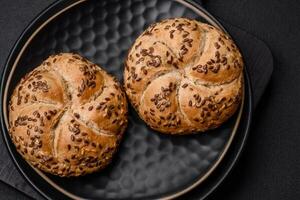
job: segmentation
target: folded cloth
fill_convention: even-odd
[[[273,69],[273,59],[270,51],[266,44],[252,35],[226,22],[221,21],[225,28],[230,34],[233,38],[242,52],[247,69],[249,73],[252,85],[253,94],[254,100],[254,106],[257,105],[270,79]],[[42,199],[42,196],[36,191],[32,187],[25,179],[16,168],[5,146],[2,134],[0,134],[0,180],[12,186],[31,197],[35,199]],[[201,0],[197,0],[197,2],[201,3]]]
[[[227,22],[220,20],[222,24],[225,28],[230,34],[240,49],[241,50],[246,67],[248,74],[249,72],[250,80],[252,85],[253,99],[253,104],[255,109],[257,106],[271,78],[273,70],[273,58],[270,50],[266,44],[251,34]]]

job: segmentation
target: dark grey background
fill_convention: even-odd
[[[268,0],[203,0],[205,8],[218,18],[235,25],[253,34],[264,41],[271,49],[274,59],[274,69],[273,76],[265,94],[256,111],[252,128],[245,150],[237,166],[209,199],[256,199],[260,200],[293,199],[300,199],[300,150],[299,146],[300,140],[300,58],[300,1]],[[54,0],[0,0],[0,66],[3,66],[10,49],[23,30],[37,14]],[[6,199],[27,199],[26,197],[6,184],[0,182],[0,196]]]

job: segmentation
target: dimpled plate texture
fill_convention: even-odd
[[[207,173],[220,157],[232,133],[237,118],[237,114],[218,129],[197,135],[187,136],[171,136],[161,134],[150,129],[138,116],[134,110],[130,107],[128,128],[124,135],[119,151],[110,166],[104,170],[87,176],[74,178],[63,178],[47,175],[55,183],[65,190],[81,198],[102,199],[150,199],[166,197],[177,193],[189,187]],[[27,47],[16,67],[17,73],[13,75],[9,91],[12,91],[14,86],[26,72],[30,71],[50,55],[61,52],[75,52],[100,65],[109,72],[114,75],[122,82],[123,64],[129,48],[146,27],[154,22],[167,18],[184,16],[206,22],[199,15],[179,2],[170,0],[90,0],[78,4],[57,17],[41,30]]]

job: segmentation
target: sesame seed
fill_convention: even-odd
[[[182,88],[185,88],[189,85],[186,83],[182,85]]]
[[[78,142],[82,142],[82,138],[77,138],[76,142],[77,141]]]
[[[201,121],[197,118],[192,119],[197,122]]]
[[[144,75],[147,75],[148,71],[147,73],[147,70],[143,69],[142,72],[143,70]]]
[[[89,135],[85,132],[82,132],[81,135],[84,136]]]
[[[174,37],[173,32],[174,34],[175,30],[171,30],[170,33],[170,38],[173,39]]]

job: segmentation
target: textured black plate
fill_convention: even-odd
[[[7,103],[13,89],[23,75],[31,70],[51,54],[62,52],[76,52],[102,66],[108,71],[122,80],[123,62],[129,48],[140,33],[151,23],[166,18],[183,16],[197,19],[221,28],[223,27],[212,17],[208,13],[191,2],[180,0],[95,0],[70,1],[66,0],[55,3],[40,15],[24,32],[12,51],[2,76],[1,95],[1,118],[3,133],[10,152],[17,166],[31,184],[47,198],[60,199],[68,197],[75,198],[104,199],[146,199],[169,198],[175,197],[187,192],[197,186],[201,187],[198,198],[203,198],[215,188],[225,176],[235,161],[240,151],[249,128],[251,113],[251,93],[249,79],[245,73],[245,94],[244,103],[239,112],[227,122],[218,129],[202,134],[191,136],[166,136],[150,130],[131,108],[130,111],[130,122],[119,152],[111,165],[106,170],[83,177],[73,178],[61,178],[45,174],[32,168],[19,156],[10,140],[6,127]],[[236,149],[233,153],[232,161],[222,170],[218,165],[225,155],[236,134],[240,141],[235,145]],[[217,172],[212,173],[217,168]]]

